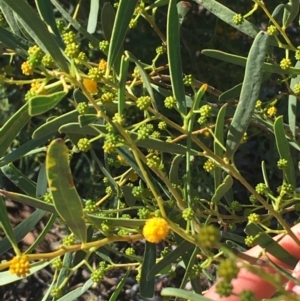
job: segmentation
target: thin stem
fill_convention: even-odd
[[[140,169],[148,186],[156,200],[160,211],[163,218],[167,217],[166,216],[166,213],[163,205],[163,201],[161,197],[156,190],[152,182],[149,177],[147,172],[146,172],[140,159],[140,157],[136,149],[132,149],[133,154]]]
[[[296,51],[298,50],[293,46],[293,45],[283,29],[281,27],[270,13],[266,7],[263,1],[258,1],[258,5],[262,8],[268,17],[270,21],[271,21],[281,34],[287,43],[291,50]]]
[[[153,19],[150,17],[146,11],[144,11],[142,15],[148,22],[153,28],[154,30],[160,38],[165,45],[166,43],[166,39],[165,37],[157,26]]]

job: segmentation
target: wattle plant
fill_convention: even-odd
[[[48,268],[54,276],[45,293],[44,300],[51,296],[55,300],[74,300],[103,280],[106,273],[114,269],[127,270],[109,300],[117,300],[130,274],[134,271],[142,298],[153,298],[156,276],[166,274],[173,277],[176,267],[183,266],[185,273],[179,288],[164,288],[160,294],[166,298],[176,297],[188,300],[206,301],[200,279],[203,275],[212,280],[216,278],[210,267],[217,264],[219,275],[225,279],[218,287],[219,295],[229,296],[232,289],[230,281],[237,276],[239,269],[235,262],[246,248],[258,244],[265,251],[293,267],[298,261],[271,238],[273,234],[284,233],[297,240],[290,227],[299,217],[299,196],[296,175],[300,147],[297,120],[297,103],[300,98],[300,46],[295,45],[290,34],[299,14],[299,0],[277,5],[273,11],[262,1],[247,1],[253,6],[250,11],[235,11],[215,0],[174,1],[170,0],[90,1],[90,13],[87,24],[79,17],[87,2],[79,0],[73,13],[67,12],[65,1],[37,0],[31,6],[26,0],[1,0],[0,41],[2,63],[0,83],[4,95],[1,100],[0,163],[2,174],[14,184],[15,190],[3,184],[0,190],[0,222],[4,237],[0,242],[0,253],[6,260],[0,263],[0,284],[6,285]],[[182,55],[183,29],[192,12],[203,10],[231,26],[232,33],[251,40],[251,46],[246,56],[217,49],[202,49],[200,56],[189,64],[201,64],[209,57],[216,60],[243,67],[243,82],[227,87],[225,92],[214,89],[215,82],[201,82],[195,74],[185,74],[185,63],[188,59]],[[35,212],[13,228],[4,200],[10,200],[33,207]],[[36,251],[39,244],[57,222],[64,228],[63,238],[55,250],[43,253]],[[273,284],[286,301],[296,297],[285,291],[281,284],[258,266],[245,262],[244,266]],[[249,176],[241,163],[250,152],[259,153],[259,177]],[[17,245],[41,220],[46,221],[45,227],[30,247],[24,250]],[[263,86],[271,79],[284,87],[284,93],[268,99],[262,97]],[[82,287],[71,290],[67,283],[80,268],[85,268],[90,276]],[[148,38],[145,34],[137,47],[145,52],[134,51],[134,34],[141,36],[145,26],[151,28],[152,44],[148,49]],[[268,19],[266,28],[259,28],[251,21],[256,18]],[[287,271],[273,265],[279,274],[291,278]],[[241,300],[253,300],[246,292],[240,296]],[[182,289],[190,281],[193,293]],[[143,243],[143,254],[137,252],[136,246]],[[125,245],[122,252],[118,248],[119,241]],[[120,262],[113,262],[114,255],[121,257]],[[295,213],[295,220],[287,220],[290,214]],[[15,89],[20,100],[16,104]],[[12,247],[14,256],[7,254]]]

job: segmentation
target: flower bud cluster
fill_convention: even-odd
[[[89,140],[90,139],[85,138],[81,138],[81,140],[80,138],[77,144],[77,149],[78,147],[79,151],[86,152],[90,150],[91,148],[91,144]]]
[[[138,135],[138,139],[141,140],[149,138],[150,134],[151,135],[153,131],[153,125],[151,124],[144,124],[146,125],[142,125],[139,129],[137,133]]]

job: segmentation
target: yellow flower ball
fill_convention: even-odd
[[[26,61],[22,63],[21,68],[23,74],[27,76],[32,75],[34,71],[33,67]]]
[[[83,84],[89,93],[93,94],[98,92],[97,84],[98,83],[90,79],[84,79],[83,82]]]
[[[268,107],[267,113],[269,117],[272,117],[276,115],[277,111],[276,107],[272,106],[269,108]]]
[[[30,273],[29,267],[30,269],[30,264],[27,256],[25,255],[20,256],[22,257],[15,256],[11,261],[10,265],[9,270],[11,274],[15,274],[20,277],[26,277],[26,275]]]
[[[146,240],[151,243],[157,243],[166,238],[169,232],[169,226],[167,222],[162,218],[158,217],[154,217],[152,218],[147,220],[143,229],[143,234]]]
[[[107,64],[105,60],[103,59],[101,59],[99,63],[98,67],[100,71],[105,72],[106,70]]]

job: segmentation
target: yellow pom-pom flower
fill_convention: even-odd
[[[272,117],[276,115],[277,111],[276,107],[272,106],[269,108],[268,107],[267,113],[269,117]]]
[[[20,256],[22,257],[15,256],[11,261],[10,265],[9,270],[11,274],[15,274],[20,277],[26,277],[26,275],[30,273],[29,267],[30,269],[30,264],[27,256],[25,255]]]
[[[281,69],[285,70],[290,68],[292,65],[292,63],[290,59],[289,58],[285,58],[281,60],[280,65]]]
[[[103,59],[101,59],[98,65],[98,67],[101,72],[105,72],[106,70],[107,64],[105,60]]]
[[[84,79],[83,82],[83,84],[89,93],[93,94],[98,92],[97,84],[98,83],[90,79]]]
[[[22,63],[21,68],[23,74],[27,76],[32,75],[34,71],[33,67],[27,62],[29,61],[26,61]]]
[[[143,229],[143,234],[146,240],[151,243],[157,243],[166,238],[169,232],[169,226],[168,224],[163,218],[159,217],[154,217],[152,218],[147,220]]]

